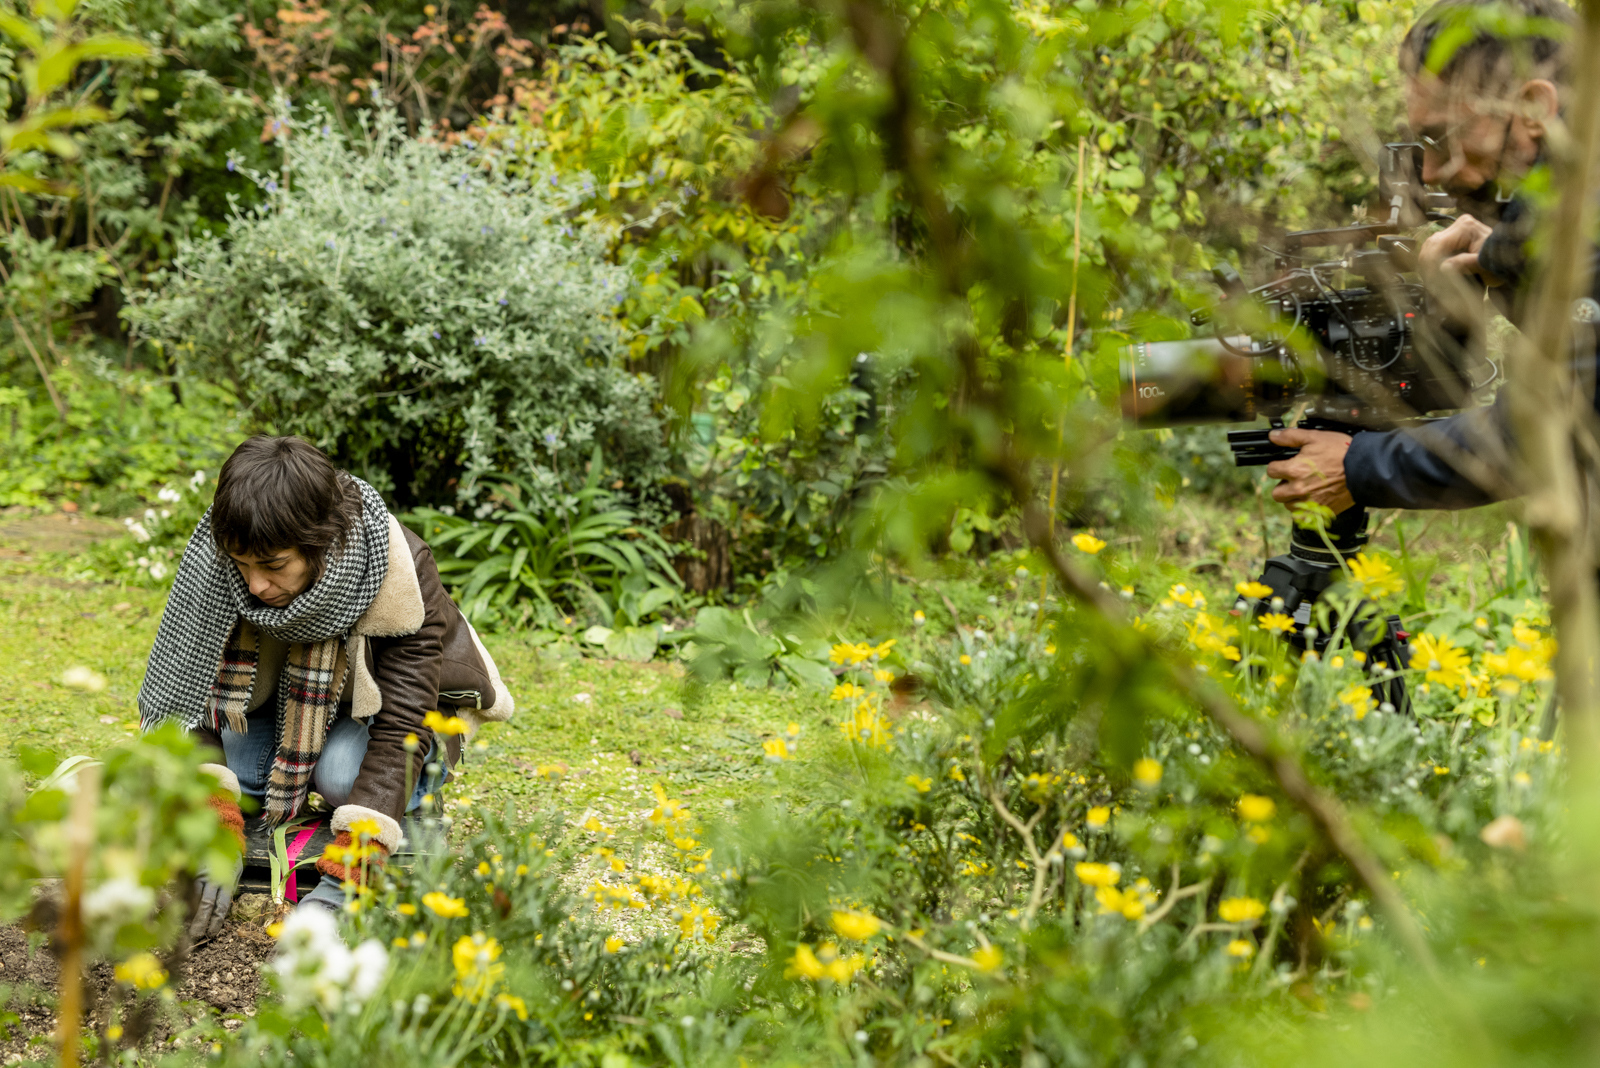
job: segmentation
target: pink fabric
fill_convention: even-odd
[[[289,844],[286,851],[287,858],[290,866],[290,871],[285,886],[285,897],[288,902],[298,902],[296,875],[294,866],[303,849],[315,833],[316,825],[314,824],[300,830]]]

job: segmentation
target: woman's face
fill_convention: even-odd
[[[253,596],[271,607],[280,608],[286,607],[312,584],[313,577],[309,563],[297,548],[276,550],[260,556],[241,554],[230,554]]]

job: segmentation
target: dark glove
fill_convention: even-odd
[[[196,945],[220,935],[228,920],[234,895],[243,867],[243,858],[236,861],[232,880],[226,883],[214,882],[209,873],[204,873],[197,878],[195,886],[195,905],[189,928],[190,945]]]

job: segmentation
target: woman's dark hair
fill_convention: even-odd
[[[313,576],[321,576],[327,552],[341,544],[361,517],[361,495],[352,478],[336,469],[323,451],[296,437],[254,436],[238,446],[221,468],[212,513],[212,534],[220,552],[261,557],[288,548],[297,548],[311,565]]]

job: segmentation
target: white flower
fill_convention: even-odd
[[[181,491],[173,488],[164,486],[158,491],[157,496],[159,500],[170,503],[177,503],[182,497]]]
[[[370,938],[362,943],[351,954],[352,966],[348,992],[349,999],[357,1003],[364,1003],[377,991],[385,976],[390,956],[382,944]]]
[[[372,996],[381,984],[388,965],[388,951],[374,939],[364,942],[352,953],[341,940],[334,915],[317,905],[303,905],[288,916],[279,938],[277,957],[273,963],[287,1005],[293,1010],[314,1004],[329,1012],[336,1011],[346,1004],[360,1004]]]
[[[140,921],[146,918],[155,903],[155,891],[126,877],[117,877],[100,884],[83,897],[81,908],[85,919],[92,927],[102,923],[119,927],[127,923]]]
[[[205,472],[202,470],[197,470],[190,479],[189,483],[191,487],[197,489],[205,480]]]
[[[144,516],[145,521],[152,523],[158,518],[157,514],[154,509],[147,508],[145,511]]]
[[[62,676],[62,683],[67,687],[93,693],[103,691],[107,685],[107,681],[105,677],[89,668],[81,665],[75,665],[66,669]]]
[[[150,541],[150,535],[145,527],[141,524],[130,518],[125,518],[124,523],[132,537],[133,536],[137,542],[143,543]]]
[[[158,560],[152,561],[149,567],[149,572],[152,578],[159,580],[165,577],[168,571],[166,564]]]

